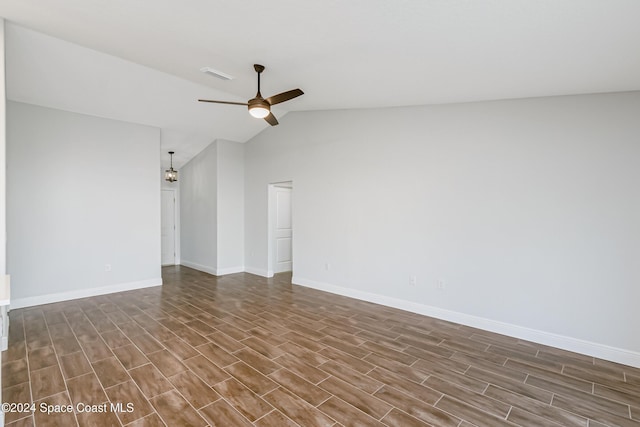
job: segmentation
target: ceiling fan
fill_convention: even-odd
[[[260,92],[260,74],[264,71],[265,67],[262,65],[254,64],[254,68],[258,75],[258,90],[256,96],[245,103],[226,101],[200,99],[197,101],[204,102],[248,106],[249,113],[254,117],[259,118],[263,118],[272,126],[278,125],[278,121],[271,112],[271,106],[290,100],[304,94],[303,90],[297,89],[290,90],[267,98],[263,98]]]

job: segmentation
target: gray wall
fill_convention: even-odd
[[[12,307],[35,304],[87,295],[88,290],[137,287],[161,284],[160,263],[160,185],[158,171],[160,167],[159,129],[8,101],[7,158],[7,197],[8,270],[12,278]],[[105,271],[108,263],[112,271]]]
[[[217,225],[218,245],[218,274],[244,271],[244,144],[222,140],[216,141],[218,152],[218,221]]]
[[[5,20],[0,17],[0,275],[5,275],[6,271],[6,101],[5,78]]]
[[[223,140],[216,140],[180,169],[180,247],[180,262],[184,265],[217,275],[244,271],[244,144]]]
[[[217,184],[217,151],[215,142],[207,147],[179,170],[180,206],[180,261],[185,265],[215,274],[217,267]]]
[[[6,176],[5,172],[6,158],[6,104],[5,81],[5,35],[4,33],[5,23],[4,19],[0,18],[0,275],[4,276],[6,273],[6,209]],[[4,425],[4,412],[0,411],[0,425]],[[2,377],[0,372],[0,401],[2,401]],[[0,351],[0,365],[2,360]]]
[[[267,183],[293,180],[294,282],[531,338],[582,351],[598,347],[602,358],[611,346],[620,360],[628,349],[632,363],[640,363],[640,336],[634,326],[640,324],[637,302],[640,298],[640,190],[640,143],[640,92],[382,109],[288,113],[279,126],[265,131],[245,145],[246,269],[255,272],[267,271]],[[416,285],[410,285],[410,276],[416,276]],[[441,279],[445,289],[437,289]]]

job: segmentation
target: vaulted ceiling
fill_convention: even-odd
[[[269,127],[263,121],[250,118],[243,107],[196,103],[200,97],[244,101],[256,94],[254,63],[266,64],[262,88],[265,96],[300,87],[306,94],[273,110],[281,118],[287,111],[382,107],[635,90],[640,90],[640,2],[636,0],[266,0],[224,1],[220,0],[1,0],[0,15],[7,18],[7,89],[9,99],[162,127],[164,149],[176,149],[178,166],[214,139],[221,138],[243,142]],[[222,81],[198,71],[207,65],[236,77],[230,81]]]

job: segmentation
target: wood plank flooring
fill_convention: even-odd
[[[419,315],[292,285],[288,274],[267,279],[245,273],[216,277],[184,267],[163,268],[164,286],[10,311],[10,348],[2,354],[3,402],[34,404],[35,411],[5,413],[8,426],[261,426],[409,426],[640,426],[640,370]],[[72,412],[44,413],[46,405],[71,406]],[[105,412],[81,411],[85,404]]]

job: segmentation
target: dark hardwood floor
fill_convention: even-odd
[[[10,348],[2,354],[3,402],[27,403],[25,412],[6,412],[6,424],[12,426],[163,426],[403,426],[640,426],[640,370],[394,309],[292,285],[288,274],[269,279],[242,273],[219,278],[184,267],[163,268],[164,286],[10,311]],[[59,411],[46,414],[47,407]]]

